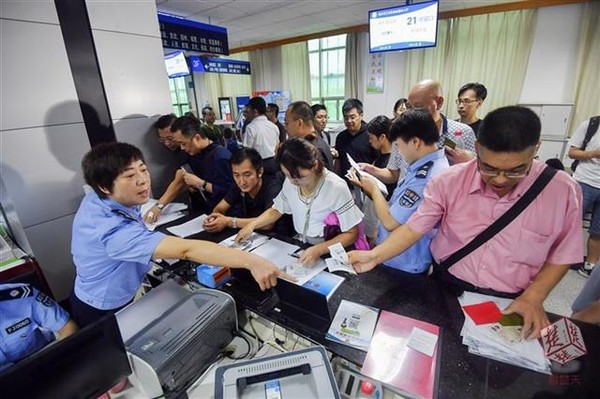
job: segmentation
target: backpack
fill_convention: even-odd
[[[588,126],[585,137],[580,150],[584,151],[588,144],[591,139],[597,131],[600,124],[600,116],[595,116],[590,118]],[[571,169],[574,173],[580,161],[575,159],[571,165]]]

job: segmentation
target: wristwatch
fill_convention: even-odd
[[[166,206],[165,205],[161,203],[157,203],[155,206],[160,210],[164,210],[162,209]]]

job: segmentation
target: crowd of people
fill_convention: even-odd
[[[142,152],[131,144],[115,142],[97,145],[82,159],[84,181],[94,189],[84,197],[73,223],[72,253],[77,273],[70,301],[72,320],[52,300],[33,290],[25,296],[22,286],[0,286],[0,306],[35,297],[52,316],[30,316],[44,329],[57,332],[59,338],[131,303],[153,258],[182,259],[250,270],[262,290],[275,286],[278,278],[292,279],[270,262],[251,253],[221,247],[206,241],[183,239],[148,230],[143,222],[155,222],[169,203],[188,194],[193,211],[208,215],[203,228],[211,234],[228,228],[239,229],[236,240],[245,240],[255,229],[274,229],[308,244],[299,261],[308,268],[328,252],[328,247],[338,242],[349,250],[349,262],[359,274],[377,267],[389,267],[434,278],[450,287],[514,299],[504,313],[519,313],[524,319],[523,336],[535,338],[548,323],[542,303],[572,265],[582,263],[580,272],[591,278],[574,307],[574,318],[600,324],[600,273],[596,265],[600,256],[600,134],[596,134],[598,122],[594,117],[580,125],[571,138],[569,156],[580,161],[572,177],[535,159],[540,145],[541,127],[539,117],[527,107],[507,106],[491,111],[481,120],[477,113],[489,93],[481,83],[467,83],[457,91],[458,120],[453,120],[440,113],[445,100],[440,82],[426,79],[412,86],[406,97],[396,101],[391,118],[380,114],[366,124],[361,100],[347,98],[342,107],[344,128],[334,139],[328,130],[327,107],[298,100],[287,107],[283,124],[279,119],[279,107],[257,96],[245,107],[246,124],[240,141],[232,131],[216,125],[214,111],[209,107],[202,109],[202,117],[166,115],[156,121],[157,138],[182,166],[174,171],[171,183],[152,208],[142,215],[139,208],[151,198],[151,179]],[[586,259],[584,263],[582,221],[587,210],[592,210]],[[19,359],[2,348],[1,364]],[[366,172],[385,184],[384,190],[362,172]],[[40,346],[41,339],[32,339],[33,351]],[[18,317],[10,322],[15,329],[23,319]]]

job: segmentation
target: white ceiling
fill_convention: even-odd
[[[400,5],[406,3],[402,1],[372,0],[368,1],[352,0],[317,1],[313,0],[269,0],[265,1],[251,0],[208,1],[190,0],[156,0],[158,11],[175,15],[199,22],[225,27],[228,31],[230,49],[259,44],[287,38],[322,32],[342,28],[366,24],[369,10]],[[440,0],[440,12],[515,2],[519,0]]]

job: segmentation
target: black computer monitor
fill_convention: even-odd
[[[109,315],[66,338],[51,345],[19,362],[0,373],[0,396],[10,398],[97,398],[131,373],[130,367],[115,315]]]

